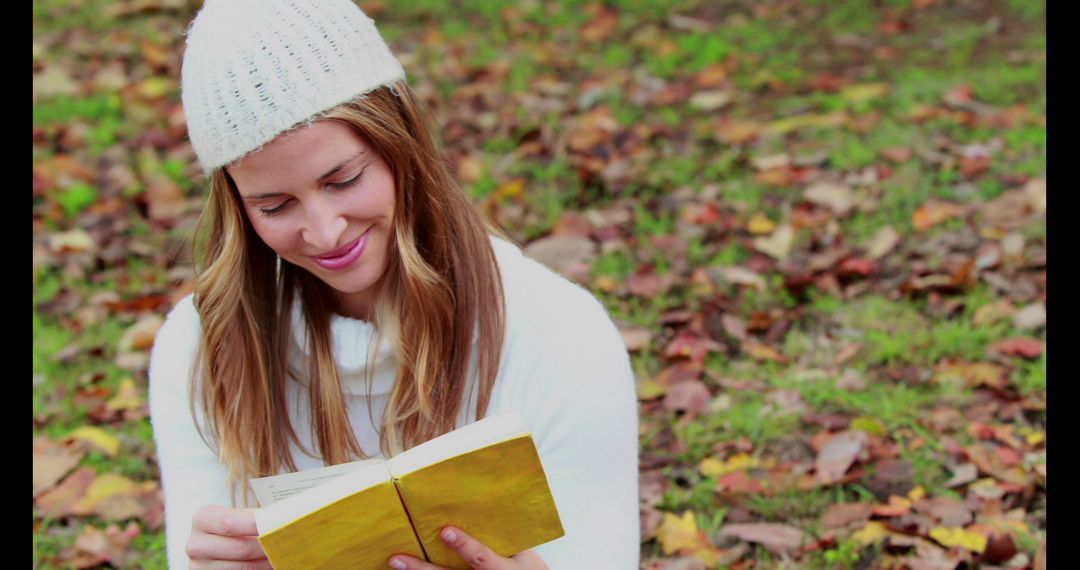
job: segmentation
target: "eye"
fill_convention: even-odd
[[[269,209],[259,208],[258,211],[260,215],[268,217],[273,216],[281,212],[289,202],[287,201],[274,208]]]
[[[347,188],[352,186],[356,184],[362,177],[367,168],[363,168],[353,179],[344,182],[338,183],[331,183],[330,186],[337,188]]]

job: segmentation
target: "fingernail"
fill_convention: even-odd
[[[456,533],[450,529],[445,529],[442,533],[442,537],[446,542],[451,543],[455,541],[457,537]]]
[[[389,562],[389,566],[397,570],[403,570],[407,567],[405,563],[399,559],[394,558]]]

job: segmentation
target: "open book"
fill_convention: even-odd
[[[261,544],[275,570],[331,568],[384,569],[393,554],[408,554],[443,567],[468,569],[455,552],[443,543],[437,534],[444,526],[457,526],[502,556],[509,556],[562,536],[564,531],[529,429],[516,411],[484,419],[431,440],[386,461],[371,460],[251,480],[262,507],[254,514]]]

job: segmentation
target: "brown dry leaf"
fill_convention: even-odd
[[[652,338],[652,333],[648,328],[639,326],[629,325],[619,325],[619,331],[629,352],[637,352],[642,350],[648,348]]]
[[[1037,213],[1043,213],[1046,209],[1046,180],[1042,178],[1037,178],[1027,182],[1023,190],[1033,211]]]
[[[663,286],[661,279],[654,273],[647,273],[643,274],[633,274],[626,277],[625,282],[628,292],[632,295],[645,298],[653,298],[660,294]]]
[[[44,493],[35,499],[35,503],[43,512],[46,516],[57,518],[71,514],[71,505],[82,498],[93,481],[96,473],[94,469],[89,467],[84,467],[78,469],[66,478],[57,486],[53,489]]]
[[[976,480],[977,476],[977,468],[975,464],[971,463],[966,463],[958,466],[953,470],[953,476],[946,482],[942,485],[948,488],[956,487],[968,484]]]
[[[747,268],[735,266],[719,268],[719,276],[723,282],[739,285],[751,287],[759,291],[763,291],[767,288],[765,280],[759,273]],[[714,275],[710,272],[710,276]]]
[[[609,6],[605,5],[592,4],[587,10],[596,12],[592,19],[583,25],[580,30],[581,37],[587,42],[594,43],[602,42],[610,36],[618,27],[618,15],[615,9]]]
[[[148,351],[153,345],[154,340],[158,331],[164,323],[164,318],[158,314],[152,314],[143,317],[125,331],[118,344],[119,350],[123,352],[132,351]]]
[[[1007,382],[1007,373],[1003,367],[989,362],[976,362],[974,363],[955,363],[942,366],[935,375],[935,381],[940,383],[957,382],[973,388],[984,386],[994,388],[1003,389]]]
[[[157,221],[172,222],[178,219],[185,213],[187,206],[182,189],[177,183],[167,176],[159,174],[144,176],[146,188],[145,195],[148,205],[148,212],[151,219]]]
[[[874,505],[869,503],[845,503],[841,504],[832,504],[827,507],[821,516],[820,521],[823,528],[832,529],[847,527],[855,524],[857,528],[862,528],[866,522],[870,519]]]
[[[461,157],[458,161],[458,175],[462,182],[469,184],[474,183],[482,178],[486,171],[485,163],[477,156],[471,154]]]
[[[54,487],[59,480],[76,467],[85,454],[84,450],[70,447],[51,440],[45,437],[38,437],[33,439],[33,497],[37,497],[42,493]]]
[[[720,535],[737,537],[741,540],[760,544],[770,551],[779,554],[783,553],[790,554],[795,553],[803,544],[812,540],[800,529],[790,525],[771,523],[746,523],[725,525],[720,531]]]
[[[721,324],[725,332],[732,337],[740,341],[745,341],[747,338],[746,327],[742,320],[738,317],[728,313],[724,313],[721,317]]]
[[[95,254],[98,250],[98,246],[91,235],[81,228],[76,228],[65,232],[60,232],[52,234],[49,241],[50,249],[55,253],[65,253],[70,252]]]
[[[965,502],[945,497],[934,497],[916,502],[914,506],[916,510],[934,518],[941,527],[962,527],[974,521],[972,511]]]
[[[1034,359],[1039,357],[1043,351],[1043,342],[1033,338],[1027,337],[1019,337],[1000,341],[994,343],[988,347],[987,352],[989,355],[998,354],[1029,359]]]
[[[787,363],[788,359],[785,357],[774,348],[754,341],[750,341],[743,344],[742,349],[747,354],[753,359],[760,362],[765,361],[772,361],[780,363]]]
[[[84,526],[82,533],[76,538],[73,548],[64,549],[59,555],[59,559],[65,562],[68,566],[80,569],[97,567],[106,563],[118,568],[126,567],[133,562],[134,553],[130,550],[130,544],[140,533],[139,525],[132,521],[122,530],[115,525],[110,525],[104,531],[90,525]]]
[[[1030,330],[1036,330],[1045,326],[1047,318],[1046,308],[1043,303],[1036,303],[1026,306],[1020,309],[1012,315],[1014,328],[1025,331]]]
[[[575,265],[582,264],[591,266],[595,259],[597,246],[592,240],[578,236],[566,235],[544,237],[532,242],[525,248],[525,254],[558,272],[564,274]]]
[[[805,199],[816,205],[829,208],[838,216],[843,216],[849,213],[854,207],[854,195],[850,187],[843,185],[827,182],[818,182],[804,190],[803,195]]]
[[[982,205],[979,211],[980,226],[992,228],[1007,232],[1020,229],[1025,223],[1031,210],[1029,197],[1020,189],[1006,192]]]
[[[877,231],[869,240],[865,246],[867,259],[875,260],[880,259],[893,250],[900,241],[901,235],[890,226],[884,226]]]
[[[705,111],[716,111],[730,104],[734,99],[734,95],[732,92],[723,90],[711,90],[707,91],[700,91],[691,96],[689,103],[691,107]]]
[[[753,239],[752,244],[754,248],[778,260],[783,261],[788,257],[793,247],[796,235],[792,226],[788,224],[784,224],[777,229],[773,234],[767,237],[758,237]]]
[[[964,215],[970,210],[970,207],[965,205],[932,200],[916,210],[913,216],[912,222],[916,230],[921,231],[925,231],[930,228],[946,221],[952,218]]]
[[[717,138],[724,144],[739,144],[749,142],[757,138],[760,134],[763,128],[761,124],[757,122],[724,121],[716,129]]]
[[[702,381],[695,379],[680,381],[667,389],[664,401],[664,408],[671,410],[679,410],[700,413],[706,410],[711,399],[711,395]]]
[[[643,542],[648,540],[654,537],[657,529],[660,525],[662,520],[662,512],[650,505],[646,504],[640,504],[639,509],[640,535]]]
[[[120,387],[116,394],[113,398],[106,402],[106,409],[114,411],[133,411],[137,412],[143,410],[146,406],[146,402],[132,377],[122,379]]]
[[[1010,317],[1015,313],[1015,309],[1011,303],[1005,299],[1000,299],[997,301],[981,306],[976,310],[972,319],[973,324],[980,326],[988,325]]]
[[[815,460],[815,464],[818,480],[825,484],[829,484],[839,481],[865,449],[869,442],[869,438],[865,432],[852,430],[847,430],[836,434],[827,441]]]

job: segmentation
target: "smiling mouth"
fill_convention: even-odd
[[[327,260],[331,260],[343,257],[349,253],[356,245],[358,241],[364,237],[369,232],[371,227],[347,245],[329,254],[324,255],[312,256],[318,259]]]

